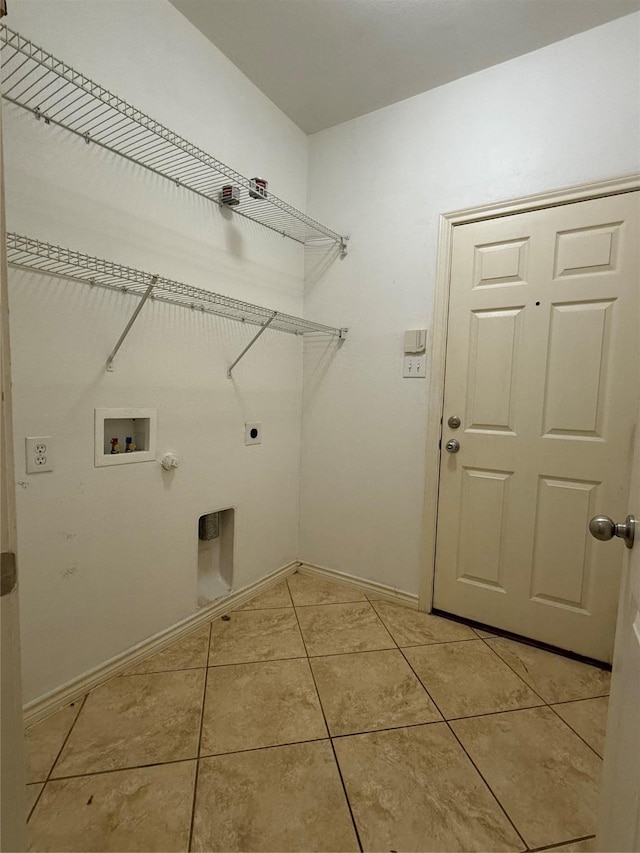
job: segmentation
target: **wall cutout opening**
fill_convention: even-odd
[[[228,596],[232,590],[233,581],[234,519],[235,511],[232,507],[215,512],[205,514],[199,518],[197,529],[198,533],[198,551],[197,584],[198,606],[205,606],[218,599]]]
[[[115,465],[156,460],[156,410],[137,408],[95,409],[95,466]]]

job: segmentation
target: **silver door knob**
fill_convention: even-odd
[[[450,439],[445,446],[446,451],[453,454],[459,452],[460,448],[460,444],[458,440],[454,439]]]
[[[634,516],[628,515],[624,523],[617,524],[610,518],[606,516],[596,516],[591,519],[589,523],[589,530],[592,536],[597,539],[603,541],[611,540],[615,536],[621,538],[625,541],[625,546],[629,549],[633,547],[636,521]]]

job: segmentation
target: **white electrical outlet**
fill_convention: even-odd
[[[245,423],[245,445],[252,445],[261,444],[262,438],[262,426],[260,422]]]
[[[26,451],[26,473],[37,473],[51,471],[53,470],[53,443],[52,436],[41,436],[37,437],[25,437]]]
[[[403,363],[403,378],[426,378],[426,355],[405,355]]]

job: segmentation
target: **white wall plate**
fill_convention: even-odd
[[[113,408],[95,409],[95,454],[94,463],[96,467],[126,464],[156,460],[157,413],[155,409],[129,407],[123,408]],[[125,442],[127,435],[117,433],[124,431],[132,433],[135,442],[138,436],[136,451],[127,454]],[[110,451],[110,437],[118,438],[121,452],[113,455]],[[108,422],[114,422],[111,427]]]

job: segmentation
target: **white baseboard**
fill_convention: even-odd
[[[377,598],[391,601],[414,609],[418,609],[418,596],[381,584],[307,562],[301,562],[298,567],[298,571],[304,574],[317,575],[346,584],[353,586],[361,590],[371,598]]]
[[[79,698],[108,679],[122,672],[203,625],[237,607],[274,585],[297,570],[300,564],[297,560],[284,566],[252,584],[202,608],[195,613],[169,628],[140,643],[81,675],[28,703],[24,708],[24,720],[26,725],[32,725],[71,702]]]
[[[252,584],[200,610],[169,628],[119,654],[102,664],[25,705],[24,710],[25,725],[33,725],[73,701],[78,699],[110,678],[117,675],[212,620],[238,607],[271,587],[295,571],[299,571],[304,574],[317,575],[358,588],[370,597],[384,599],[416,609],[418,605],[418,596],[391,587],[310,563],[293,561]]]

